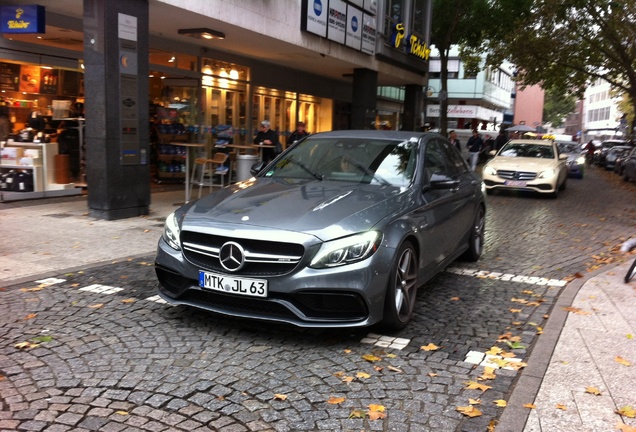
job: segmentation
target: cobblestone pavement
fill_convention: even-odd
[[[324,431],[486,431],[502,413],[495,401],[506,400],[558,296],[569,279],[619,259],[614,249],[636,231],[636,188],[624,188],[606,180],[607,174],[594,169],[582,180],[571,179],[558,200],[513,194],[492,195],[489,200],[486,252],[478,263],[457,263],[421,289],[413,323],[401,332],[382,335],[377,328],[353,330],[309,330],[218,316],[182,307],[174,307],[157,300],[152,255],[66,272],[0,289],[0,430],[51,431]],[[457,407],[472,407],[483,414],[472,418],[459,412]],[[490,372],[481,363],[487,351],[495,358]]]

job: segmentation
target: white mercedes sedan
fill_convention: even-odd
[[[560,154],[557,146],[553,141],[545,140],[520,139],[508,141],[498,152],[492,152],[493,157],[483,168],[482,177],[487,193],[497,190],[510,190],[527,191],[548,194],[556,198],[560,190],[566,189],[567,177],[567,154]]]

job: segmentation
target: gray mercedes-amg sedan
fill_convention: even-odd
[[[253,168],[254,177],[234,184],[181,207],[168,217],[158,247],[155,263],[162,298],[172,304],[186,305],[221,314],[289,323],[304,327],[358,327],[380,323],[390,329],[403,329],[412,317],[418,288],[461,256],[474,261],[480,257],[483,245],[486,208],[485,194],[480,179],[470,171],[458,150],[440,135],[431,133],[365,130],[361,131],[337,131],[314,134],[293,145],[267,165],[257,164]]]

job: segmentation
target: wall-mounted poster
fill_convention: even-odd
[[[20,80],[19,91],[31,93],[40,93],[40,66],[22,65],[20,69]]]
[[[373,55],[375,53],[376,39],[376,16],[369,15],[365,13],[363,16],[362,41],[361,51],[365,53]]]
[[[347,5],[347,14],[346,41],[346,45],[357,50],[361,50],[362,30],[363,24],[362,15],[363,15],[361,10],[351,5]]]
[[[20,65],[11,63],[0,63],[0,90],[13,91],[19,91],[20,73]]]
[[[41,72],[40,83],[40,93],[45,94],[57,94],[57,90],[58,86],[59,78],[58,70],[54,69],[48,69],[42,68]]]
[[[345,44],[346,26],[346,11],[347,5],[341,0],[331,0],[329,3],[328,26],[328,31],[327,35],[328,39],[341,44]]]

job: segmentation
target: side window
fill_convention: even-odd
[[[459,151],[452,145],[448,142],[444,140],[443,145],[446,152],[449,162],[450,167],[455,176],[469,172],[470,170],[468,166],[465,162]]]
[[[426,180],[430,181],[433,175],[440,176],[451,176],[447,162],[447,158],[446,153],[443,147],[444,142],[434,138],[428,141],[426,145],[424,161],[424,168]]]

